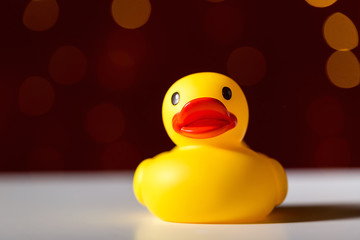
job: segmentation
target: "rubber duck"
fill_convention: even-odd
[[[135,196],[140,203],[146,206],[151,213],[165,221],[187,223],[249,223],[263,220],[275,207],[283,202],[287,193],[287,179],[285,171],[279,162],[265,155],[251,150],[243,141],[248,124],[249,114],[248,106],[244,93],[236,82],[224,75],[212,72],[202,72],[185,76],[174,83],[165,94],[162,107],[163,124],[168,135],[176,146],[170,151],[161,153],[153,158],[142,161],[135,171],[133,186]]]

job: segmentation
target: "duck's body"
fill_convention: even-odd
[[[287,190],[287,181],[285,171],[277,161],[257,152],[252,151],[242,140],[246,130],[248,118],[248,112],[246,100],[239,86],[230,79],[223,75],[214,73],[197,73],[181,79],[171,87],[165,97],[163,107],[163,119],[165,127],[170,137],[178,145],[170,151],[162,153],[151,159],[144,160],[136,170],[134,178],[134,190],[136,198],[149,209],[153,214],[166,221],[175,222],[198,223],[238,223],[259,221],[264,218],[278,205],[284,200]],[[223,99],[218,94],[218,88],[222,89]],[[182,88],[186,88],[185,92],[179,92]],[[171,100],[173,106],[166,104]]]
[[[212,223],[252,222],[261,220],[272,211],[274,207],[282,202],[286,195],[286,175],[280,164],[276,161],[253,151],[245,147],[239,148],[239,151],[221,149],[209,146],[189,147],[182,148],[176,147],[172,150],[161,154],[152,159],[144,160],[139,167],[135,176],[136,196],[153,214],[166,221],[175,222]]]

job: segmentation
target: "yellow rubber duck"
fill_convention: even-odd
[[[137,200],[148,208],[153,214],[166,221],[188,223],[248,223],[262,220],[278,205],[285,199],[287,191],[287,179],[285,171],[277,161],[252,150],[242,141],[248,125],[248,107],[246,99],[240,87],[230,78],[222,74],[210,72],[203,72],[189,75],[182,78],[171,86],[164,97],[162,112],[164,126],[170,138],[177,145],[170,151],[161,153],[153,158],[144,160],[137,168],[134,177],[133,188]]]

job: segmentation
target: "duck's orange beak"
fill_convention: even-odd
[[[194,99],[186,103],[180,112],[174,115],[172,122],[173,127],[176,132],[181,135],[191,138],[201,139],[210,138],[214,137],[226,132],[231,129],[235,127],[237,123],[237,118],[230,112],[227,109],[223,103],[216,99],[207,97]]]

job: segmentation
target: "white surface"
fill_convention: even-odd
[[[197,224],[180,224],[163,222],[152,216],[144,207],[137,203],[132,192],[132,173],[94,174],[62,174],[46,175],[42,174],[10,175],[0,175],[0,240],[6,240],[59,239],[63,240],[82,239],[86,240],[99,239],[103,240],[152,239],[160,240],[193,239],[274,239],[278,240],[287,239],[354,239],[360,240],[360,170],[295,170],[288,171],[289,185],[289,192],[285,203],[271,214],[266,222],[254,224],[213,225]]]

